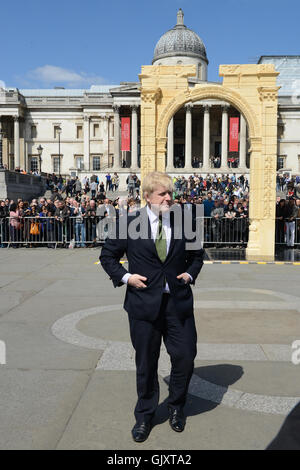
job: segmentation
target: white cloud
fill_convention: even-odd
[[[4,81],[0,80],[0,88],[4,88],[5,89],[6,88],[5,83]]]
[[[108,82],[104,78],[94,75],[89,75],[83,72],[78,72],[60,67],[51,65],[46,65],[32,70],[27,73],[27,78],[31,80],[39,82],[45,85],[56,84],[64,84],[68,86],[88,86],[94,84],[103,84]]]

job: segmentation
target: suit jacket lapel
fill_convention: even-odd
[[[170,221],[171,233],[171,237],[169,249],[165,262],[168,260],[171,254],[175,244],[175,233],[174,218],[174,214],[171,210],[170,215]]]

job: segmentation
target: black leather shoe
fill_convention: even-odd
[[[144,442],[148,437],[150,433],[151,429],[151,424],[149,423],[136,423],[132,430],[132,436],[134,441],[137,442]]]
[[[185,427],[185,423],[186,421],[183,412],[178,410],[169,409],[169,422],[172,429],[177,432],[183,432]]]

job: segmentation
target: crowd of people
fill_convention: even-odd
[[[49,198],[41,197],[30,202],[20,199],[14,201],[7,199],[0,202],[0,247],[17,246],[33,247],[42,245],[51,248],[60,247],[79,247],[94,246],[106,237],[107,233],[100,232],[98,223],[105,217],[117,217],[124,211],[132,212],[138,209],[141,203],[140,182],[135,173],[129,173],[127,180],[128,197],[118,198],[119,178],[117,173],[107,173],[105,182],[99,180],[96,175],[80,180],[76,177],[65,180],[55,175],[48,176],[48,188],[52,190]],[[195,173],[189,177],[177,176],[173,178],[174,191],[173,195],[174,203],[191,208],[196,205],[203,205],[204,225],[204,243],[208,246],[222,247],[229,246],[243,247],[247,245],[249,228],[249,183],[244,175],[237,176],[232,174],[218,176],[215,174],[204,176]],[[293,247],[300,238],[300,199],[297,195],[297,187],[299,181],[293,182],[295,188],[293,195],[288,194],[286,199],[277,198],[276,215],[276,243]],[[289,180],[286,185],[291,192],[291,185]]]

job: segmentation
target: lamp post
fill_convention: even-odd
[[[60,137],[62,130],[60,126],[58,126],[56,130],[56,131],[58,135],[59,151],[59,175],[60,177],[61,169],[60,153]]]
[[[3,170],[4,170],[3,159],[3,152],[2,154],[3,144],[2,146],[3,142],[2,139],[4,135],[4,133],[1,128],[0,131],[0,171]]]
[[[40,144],[38,148],[37,146],[37,149],[39,157],[39,171],[41,175],[41,166],[42,160],[41,156],[42,154],[43,148]]]

